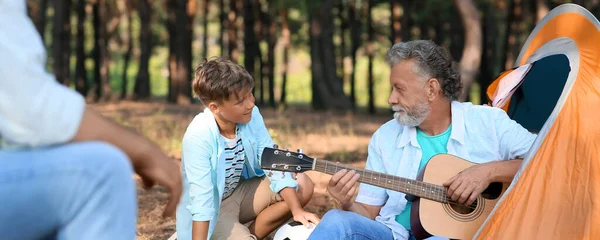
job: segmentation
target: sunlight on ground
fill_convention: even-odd
[[[367,154],[367,146],[371,136],[380,125],[391,119],[391,115],[370,115],[340,114],[294,110],[279,111],[264,108],[260,110],[265,120],[266,125],[274,140],[284,149],[287,145],[291,151],[301,147],[308,156],[351,164],[358,167],[364,167]],[[104,115],[144,135],[152,140],[178,162],[181,157],[181,139],[190,121],[201,110],[200,105],[183,106],[154,103],[122,102],[117,104],[91,105]],[[174,219],[163,220],[160,216],[168,195],[163,187],[155,187],[148,191],[138,188],[139,211],[138,226],[138,239],[167,239],[175,230],[175,223]],[[327,210],[333,207],[334,203],[326,194],[325,185],[331,176],[316,172],[306,172],[316,186],[314,197],[305,209],[321,215]]]

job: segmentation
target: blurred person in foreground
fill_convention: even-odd
[[[139,175],[147,188],[157,184],[164,186],[170,191],[170,198],[163,213],[164,217],[173,216],[181,194],[181,179],[177,164],[166,156],[159,147],[148,140],[104,118],[98,113],[87,107],[82,96],[57,82],[53,76],[45,71],[46,54],[43,42],[26,12],[26,1],[0,0],[0,57],[0,237],[6,239],[135,239],[137,212],[136,192],[133,171]]]

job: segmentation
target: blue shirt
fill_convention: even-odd
[[[446,131],[440,134],[433,136],[428,135],[419,128],[417,128],[417,141],[420,146],[422,150],[422,155],[418,170],[419,173],[430,159],[434,156],[438,154],[447,154],[447,148],[446,148],[450,135],[452,126],[451,123]],[[410,222],[411,202],[408,202],[405,207],[401,214],[397,215],[395,220],[399,223],[404,227],[409,230],[411,229]]]
[[[182,160],[183,194],[177,210],[177,235],[179,240],[187,240],[192,238],[192,221],[209,221],[208,239],[212,235],[218,218],[219,210],[225,187],[226,164],[225,143],[220,134],[218,126],[211,111],[205,108],[204,112],[198,114],[192,121],[185,132],[182,143]],[[265,147],[272,147],[274,143],[269,134],[258,108],[254,107],[251,121],[246,124],[238,124],[239,133],[247,160],[242,172],[242,178],[247,179],[264,176],[265,172],[260,167],[260,157]],[[297,188],[298,184],[292,177],[290,173],[273,172],[269,177],[271,190],[276,193],[287,187]]]
[[[452,130],[446,147],[448,153],[475,163],[482,163],[521,158],[528,152],[536,136],[508,117],[502,109],[468,103],[452,102],[451,106],[452,122]],[[423,152],[417,139],[416,128],[399,125],[397,121],[393,119],[384,124],[374,133],[369,144],[366,169],[412,179],[416,178]],[[392,229],[395,239],[407,239],[409,235],[407,230],[394,219],[405,209],[407,201],[404,193],[384,189],[366,184],[361,184],[356,201],[369,205],[382,206],[376,221],[380,222]]]

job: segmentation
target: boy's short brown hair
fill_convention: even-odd
[[[199,64],[196,68],[194,78],[192,82],[192,88],[194,95],[198,97],[202,103],[206,105],[212,101],[220,102],[231,99],[230,98],[233,93],[240,99],[240,94],[244,93],[244,90],[252,90],[254,86],[254,80],[247,70],[238,64],[233,62],[227,58],[223,57],[219,57],[208,60],[206,59]]]

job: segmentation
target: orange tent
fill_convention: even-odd
[[[488,89],[490,104],[503,109],[515,120],[531,131],[538,132],[538,136],[511,185],[477,233],[475,239],[600,239],[600,111],[595,107],[600,107],[600,22],[587,10],[575,4],[564,4],[552,10],[535,28],[524,45],[513,69],[502,74]],[[510,73],[527,64],[532,68],[522,74],[513,74],[512,78],[506,78]],[[498,97],[508,92],[509,100],[500,105]],[[510,84],[502,82],[510,80]]]

